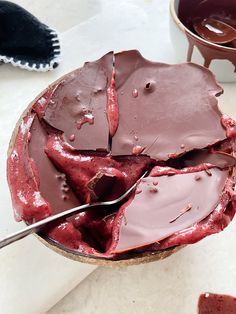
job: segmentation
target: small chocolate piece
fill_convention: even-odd
[[[142,154],[146,154],[155,159],[162,160],[166,160],[171,156],[177,157],[178,155],[183,153],[183,146],[185,151],[189,151],[193,149],[206,147],[226,138],[226,133],[220,121],[222,115],[217,106],[217,101],[215,97],[222,93],[222,89],[217,85],[211,72],[200,66],[192,64],[186,64],[170,65],[152,62],[144,59],[138,51],[128,51],[115,54],[116,85],[119,109],[119,126],[112,142],[112,155],[129,155],[133,153],[134,147],[144,147]],[[133,89],[137,90],[138,97],[133,97]],[[134,141],[133,132],[137,137],[139,141]]]
[[[198,314],[235,314],[236,312],[236,297],[234,297],[229,295],[219,294],[207,293],[205,293],[200,295],[198,302]]]
[[[207,217],[215,208],[218,204],[228,176],[228,171],[211,168],[212,176],[209,176],[203,171],[198,172],[202,178],[197,184],[194,179],[196,172],[187,173],[183,171],[172,176],[164,175],[158,177],[158,193],[150,193],[150,187],[156,179],[155,177],[148,177],[140,183],[138,187],[142,192],[135,195],[133,200],[123,205],[118,214],[114,231],[114,238],[119,237],[118,243],[113,243],[113,248],[111,245],[111,251],[117,253],[144,246],[164,239],[178,231],[185,229]],[[128,223],[124,223],[123,214],[125,216]]]
[[[67,142],[77,149],[82,150],[103,150],[108,151],[109,135],[109,128],[106,113],[106,109],[108,100],[107,91],[111,83],[113,63],[113,53],[110,52],[97,61],[85,63],[83,67],[73,72],[60,82],[52,95],[44,114],[44,119],[48,124],[57,129],[64,132],[64,136]]]
[[[114,175],[107,173],[99,171],[88,183],[87,186],[91,194],[91,199],[94,201],[98,200],[101,197],[106,194],[108,189],[115,183],[116,179],[116,178]]]
[[[125,177],[123,173],[122,173],[118,170],[114,168],[105,168],[102,170],[97,172],[95,176],[88,182],[87,186],[91,194],[91,197],[92,201],[96,201],[102,198],[104,200],[107,196],[112,195],[112,198],[115,199],[122,195],[125,191],[126,188],[125,183]]]

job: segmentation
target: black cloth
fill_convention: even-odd
[[[8,1],[0,1],[0,61],[1,61],[25,68],[32,68],[44,70],[57,67],[58,63],[57,59],[60,54],[60,46],[57,34],[47,26],[39,21],[39,20],[30,13],[18,5]]]

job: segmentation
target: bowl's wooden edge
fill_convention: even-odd
[[[177,252],[181,249],[187,245],[183,245],[161,251],[141,253],[137,256],[126,259],[117,260],[113,260],[104,258],[97,258],[89,257],[72,253],[73,252],[66,251],[59,247],[50,243],[40,236],[35,234],[38,239],[47,247],[59,254],[63,256],[72,260],[84,263],[89,264],[100,266],[106,266],[116,268],[124,267],[133,265],[137,265],[156,261],[164,259],[169,256]]]

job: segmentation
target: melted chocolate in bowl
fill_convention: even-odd
[[[193,26],[195,22],[201,21],[208,18],[212,18],[221,21],[230,25],[236,29],[236,2],[232,0],[227,0],[223,1],[219,0],[208,0],[204,1],[196,0],[180,0],[175,3],[179,3],[177,7],[177,15],[179,19],[183,24],[186,28],[186,35],[188,39],[189,43],[189,47],[187,55],[187,61],[191,61],[194,47],[197,47],[204,59],[204,66],[208,68],[213,60],[227,60],[231,62],[235,68],[236,72],[236,49],[230,44],[219,45],[211,43],[199,37],[195,31]]]
[[[140,182],[135,192],[122,203],[112,207],[95,209],[56,222],[42,232],[41,236],[51,243],[75,254],[97,258],[116,260],[125,259],[147,253],[154,253],[185,244],[194,243],[211,234],[223,230],[233,218],[235,212],[233,170],[235,166],[235,160],[233,156],[236,134],[236,125],[234,121],[221,113],[217,106],[217,97],[222,93],[221,87],[217,85],[211,72],[203,67],[192,64],[171,65],[152,62],[143,58],[138,51],[133,50],[115,54],[111,52],[94,62],[88,62],[81,68],[67,75],[51,86],[36,100],[22,120],[13,141],[8,160],[8,179],[16,218],[29,223],[83,203],[115,199],[132,186],[145,171],[149,171],[148,177]]]
[[[225,43],[231,44],[236,38],[236,29],[222,21],[211,18],[207,18],[205,19],[194,22],[194,28],[198,35],[204,39],[217,44],[227,44]]]

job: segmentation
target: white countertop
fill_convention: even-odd
[[[235,220],[222,234],[212,236],[194,245],[189,246],[163,261],[121,269],[98,268],[47,313],[52,314],[68,313],[75,314],[119,314],[133,313],[142,314],[170,314],[174,313],[187,314],[195,314],[197,301],[199,294],[206,291],[231,294],[236,296],[236,225]],[[40,0],[17,0],[15,2],[25,7],[46,23],[62,32],[66,32],[68,47],[73,47],[73,40],[78,40],[81,44],[81,51],[71,51],[71,58],[78,56],[78,67],[84,61],[95,59],[111,49],[119,50],[137,48],[148,58],[165,62],[174,62],[174,53],[169,41],[168,30],[168,0],[128,0],[124,1],[102,0],[74,0],[66,1]],[[236,119],[236,84],[231,84],[224,85],[225,93],[220,99],[220,106],[227,113],[233,115]],[[106,30],[106,23],[110,24],[114,23],[114,27]],[[96,15],[103,11],[102,17]],[[155,29],[159,31],[155,37]]]

